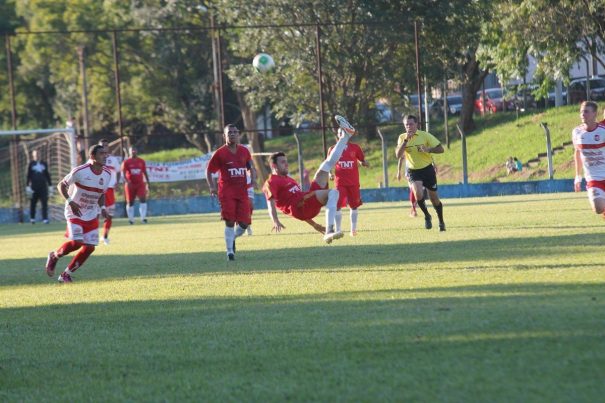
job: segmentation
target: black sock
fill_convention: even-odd
[[[418,207],[421,209],[425,216],[426,217],[430,217],[430,215],[426,206],[425,199],[423,198],[418,200],[417,201]]]
[[[443,216],[443,205],[440,201],[440,204],[435,206],[434,207],[437,213],[439,220],[440,223],[444,223]]]

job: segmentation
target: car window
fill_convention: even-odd
[[[447,97],[448,104],[453,104],[451,105],[458,104],[462,104],[462,97],[458,96],[450,96],[452,97]]]
[[[590,80],[590,84],[591,88],[605,88],[605,80],[600,79],[596,79],[594,80]]]

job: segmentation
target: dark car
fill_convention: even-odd
[[[578,79],[571,81],[568,90],[571,105],[572,104],[576,104],[588,100],[598,101],[605,99],[605,79],[596,77],[588,80],[589,84],[588,97],[587,96],[586,79]]]
[[[447,97],[447,102],[448,114],[455,115],[460,115],[462,108],[462,95],[451,95]],[[434,100],[429,107],[429,112],[433,118],[443,117],[443,111],[444,105],[443,98],[439,98]]]

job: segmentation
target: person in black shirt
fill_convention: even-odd
[[[35,149],[32,153],[32,161],[29,162],[27,173],[27,193],[31,194],[30,213],[30,222],[35,225],[36,207],[38,200],[40,200],[42,208],[42,217],[45,224],[49,224],[48,215],[48,205],[49,189],[51,186],[51,179],[47,163],[40,160],[39,152]]]

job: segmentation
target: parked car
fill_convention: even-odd
[[[501,88],[493,88],[485,90],[485,102],[486,104],[484,109],[483,102],[483,91],[478,91],[476,95],[475,102],[475,111],[477,112],[488,111],[492,113],[499,111],[514,110],[515,108],[513,101],[504,97],[503,92]]]
[[[605,79],[597,77],[589,78],[589,95],[587,99],[586,83],[586,79],[577,79],[571,81],[568,90],[571,104],[576,104],[588,100],[596,101],[605,99]]]
[[[418,96],[416,95],[410,95],[409,94],[408,99],[409,108],[411,112],[412,113],[416,115],[418,114]],[[421,98],[421,112],[424,116],[425,110],[424,95]]]
[[[375,106],[376,108],[376,119],[377,123],[386,123],[394,121],[394,116],[392,108],[388,104],[381,102],[376,102]]]
[[[447,96],[447,100],[448,114],[455,115],[460,115],[462,108],[462,95],[454,95]],[[429,110],[432,116],[437,116],[442,117],[444,104],[442,97],[433,101],[430,106]]]
[[[556,93],[554,89],[553,91],[549,92],[547,102],[548,106],[555,106],[555,99]],[[562,92],[562,104],[565,105],[567,104],[567,88],[563,87]]]

